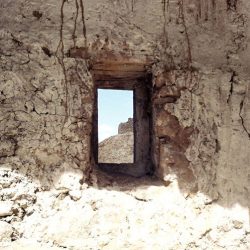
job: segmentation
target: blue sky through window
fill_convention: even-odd
[[[126,122],[129,118],[133,118],[133,90],[124,90],[102,89],[98,89],[98,130],[99,142],[109,137],[118,133],[118,125],[122,122]]]

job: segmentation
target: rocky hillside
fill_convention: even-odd
[[[123,123],[120,124],[118,128],[118,134],[110,137],[106,139],[99,143],[99,152],[98,159],[100,163],[133,163],[133,158],[134,156],[133,151],[134,145],[133,124],[133,119],[129,118],[127,122]]]
[[[128,118],[128,121],[123,123],[120,123],[118,127],[118,134],[122,134],[126,133],[133,132],[133,118]]]

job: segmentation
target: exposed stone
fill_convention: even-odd
[[[128,121],[124,123],[120,123],[118,127],[118,134],[122,134],[130,132],[133,132],[133,118],[128,118]]]
[[[79,190],[81,186],[81,184],[80,183],[83,177],[83,173],[82,172],[80,169],[73,169],[69,171],[66,170],[68,168],[65,168],[65,171],[66,172],[60,172],[59,176],[55,176],[57,177],[57,180],[55,182],[55,188],[59,190],[61,189],[74,190]],[[65,167],[67,167],[68,166],[65,162]]]
[[[234,228],[238,229],[242,229],[243,227],[243,222],[235,220],[233,222]]]
[[[9,223],[2,221],[0,221],[0,242],[11,241],[11,237],[13,232],[13,228],[12,227]]]
[[[13,214],[13,202],[9,201],[0,201],[0,217],[5,217]]]
[[[77,190],[73,191],[70,191],[69,194],[71,198],[75,201],[79,200],[80,199],[82,195],[81,191],[75,191]]]

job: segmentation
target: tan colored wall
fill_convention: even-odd
[[[200,192],[207,195],[208,203],[215,201],[225,209],[233,209],[236,205],[248,209],[249,205],[250,168],[250,101],[249,80],[250,60],[248,43],[250,31],[249,27],[250,3],[246,0],[237,1],[207,0],[168,1],[156,0],[129,0],[82,1],[84,10],[73,1],[45,1],[6,0],[0,2],[0,159],[2,169],[14,171],[29,179],[29,185],[35,184],[40,190],[61,189],[78,190],[89,177],[92,168],[90,144],[93,97],[93,81],[90,68],[99,60],[135,60],[150,65],[149,70],[153,75],[154,92],[153,96],[154,134],[154,157],[157,167],[156,173],[168,183],[176,182],[184,193]],[[248,222],[248,214],[244,215],[244,223]]]

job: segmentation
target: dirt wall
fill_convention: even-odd
[[[121,61],[135,61],[141,63],[138,67],[153,75],[153,121],[154,127],[153,156],[156,167],[156,174],[167,183],[177,183],[181,192],[188,196],[200,193],[205,196],[205,203],[219,205],[233,217],[240,213],[240,219],[245,227],[249,226],[250,153],[250,109],[249,74],[250,64],[248,40],[250,31],[249,26],[250,3],[246,0],[236,1],[203,0],[173,1],[132,0],[52,1],[0,0],[0,160],[3,176],[1,183],[4,202],[13,199],[12,195],[7,195],[3,177],[12,172],[27,180],[28,185],[35,186],[33,193],[54,190],[80,190],[87,180],[94,180],[91,147],[91,139],[93,107],[93,69],[98,62]]]

